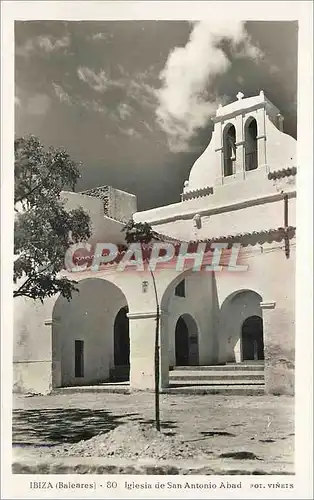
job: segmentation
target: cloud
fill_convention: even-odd
[[[59,50],[60,49],[68,47],[70,44],[70,39],[67,35],[59,39],[53,39],[52,37],[44,36],[40,36],[42,37],[38,37],[37,42],[38,46],[47,52],[54,52]]]
[[[50,35],[42,35],[31,39],[27,40],[25,44],[21,46],[16,47],[16,54],[20,56],[28,57],[34,52],[42,51],[45,53],[49,53],[56,52],[62,49],[69,47],[70,43],[70,36],[64,36],[61,38],[57,38]]]
[[[62,88],[62,86],[53,82],[52,85],[54,89],[56,95],[60,101],[60,102],[64,102],[70,105],[72,105],[72,99],[68,93]]]
[[[121,65],[117,65],[120,75],[117,79],[110,79],[104,68],[97,73],[92,69],[85,66],[81,66],[77,68],[77,74],[79,79],[95,91],[99,93],[104,93],[114,88],[119,88],[124,90],[125,94],[125,99],[129,101],[134,100],[144,106],[155,109],[157,102],[156,91],[152,84],[148,83],[152,76],[150,71],[140,72],[133,74],[128,73]],[[124,120],[132,114],[134,108],[125,102],[121,102],[116,109],[116,116],[122,120]]]
[[[61,103],[65,103],[71,106],[77,106],[85,109],[86,110],[91,111],[102,114],[108,111],[106,107],[100,103],[95,100],[91,100],[83,99],[79,97],[74,95],[70,96],[70,94],[63,89],[62,86],[53,82],[52,84],[56,95]]]
[[[264,58],[264,55],[262,51],[257,47],[251,44],[250,38],[245,36],[242,43],[238,46],[233,47],[232,56],[236,59],[245,58],[249,58],[255,60],[260,60]]]
[[[138,139],[142,138],[142,135],[135,129],[131,127],[125,129],[118,127],[119,130],[122,134],[127,136],[131,138]]]
[[[158,104],[156,111],[157,121],[163,131],[167,134],[170,149],[175,152],[189,150],[189,140],[196,134],[197,130],[205,126],[221,101],[210,89],[215,77],[225,73],[231,67],[231,62],[222,48],[222,42],[227,41],[235,54],[239,53],[239,57],[258,58],[262,56],[260,50],[252,45],[243,23],[235,21],[229,24],[222,23],[216,20],[213,22],[203,21],[194,24],[190,37],[185,47],[176,47],[170,52],[165,66],[160,75],[162,86],[157,92]]]
[[[150,124],[143,120],[141,120],[141,123],[145,128],[146,129],[151,133],[155,132],[154,131]]]
[[[98,33],[96,33],[90,36],[90,39],[94,41],[105,40],[107,40],[113,37],[113,35],[111,34],[100,32]]]
[[[86,109],[93,112],[103,114],[108,112],[107,108],[103,105],[96,101],[97,100],[87,101],[86,100],[81,102],[81,105]]]
[[[80,80],[87,84],[97,92],[104,92],[112,86],[117,86],[117,83],[111,80],[107,77],[106,72],[102,69],[98,74],[91,69],[85,66],[82,66],[77,69],[77,74]]]
[[[130,117],[133,111],[133,108],[129,105],[125,103],[120,103],[117,108],[117,113],[121,120],[125,120],[126,118]]]
[[[144,78],[140,75],[139,75],[129,81],[127,87],[127,96],[139,102],[146,107],[155,108],[158,101],[157,98],[156,90],[153,85],[146,83]]]

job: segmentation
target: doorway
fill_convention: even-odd
[[[260,360],[264,360],[264,351],[263,328],[263,322],[261,317],[257,316],[251,316],[245,320],[242,326],[242,361],[254,360],[255,361]]]
[[[183,314],[185,315],[180,316],[176,324],[175,333],[175,352],[176,366],[184,366],[197,365],[199,364],[198,341],[198,331],[197,326],[194,319],[188,314]]]
[[[124,307],[119,310],[116,316],[114,324],[114,369],[111,374],[111,378],[116,380],[123,381],[129,380],[130,362],[130,350],[129,327],[129,320],[127,316],[128,312],[128,307]]]

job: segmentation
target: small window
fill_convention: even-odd
[[[175,291],[175,296],[181,297],[185,297],[185,280],[183,280],[176,286]]]
[[[246,123],[245,128],[245,171],[249,171],[257,169],[258,165],[257,137],[257,121],[253,118],[249,118]]]
[[[75,340],[75,377],[79,378],[80,377],[84,377],[84,341],[79,340]]]

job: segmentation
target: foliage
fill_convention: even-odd
[[[136,223],[132,218],[123,228],[122,231],[125,232],[125,238],[128,244],[138,242],[146,244],[150,243],[154,235],[154,233],[150,225],[146,222],[142,223],[140,222]]]
[[[59,292],[69,300],[76,289],[75,282],[64,277],[59,277],[58,273],[63,269],[65,253],[72,243],[87,240],[91,234],[91,230],[89,217],[81,207],[67,211],[60,197],[61,190],[73,188],[80,176],[79,164],[73,161],[64,150],[51,147],[46,151],[37,137],[31,136],[15,139],[15,226],[14,251],[15,257],[13,278],[15,283],[22,278],[22,283],[14,292],[14,297],[21,296],[42,300]]]

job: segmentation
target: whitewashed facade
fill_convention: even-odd
[[[294,388],[294,334],[296,159],[296,141],[283,132],[283,116],[262,92],[258,96],[246,98],[239,92],[236,101],[218,109],[214,120],[214,131],[208,147],[192,167],[189,178],[184,184],[181,201],[171,205],[136,213],[136,197],[112,188],[101,188],[84,193],[64,193],[69,208],[81,205],[90,213],[93,226],[92,244],[99,242],[124,243],[122,226],[133,215],[135,222],[148,222],[164,240],[193,241],[217,241],[230,244],[240,243],[248,270],[244,272],[219,271],[215,272],[193,272],[191,267],[179,274],[175,269],[167,268],[156,273],[156,285],[161,312],[160,329],[161,388],[167,388],[169,379],[169,368],[178,365],[206,365],[259,360],[265,361],[265,392],[293,394]],[[154,337],[156,317],[156,304],[152,279],[148,272],[117,272],[114,264],[96,272],[88,270],[75,274],[81,292],[69,302],[57,297],[47,300],[44,305],[25,299],[15,299],[14,379],[15,391],[49,393],[54,387],[93,384],[113,379],[124,366],[129,366],[130,389],[149,390],[154,388]]]

